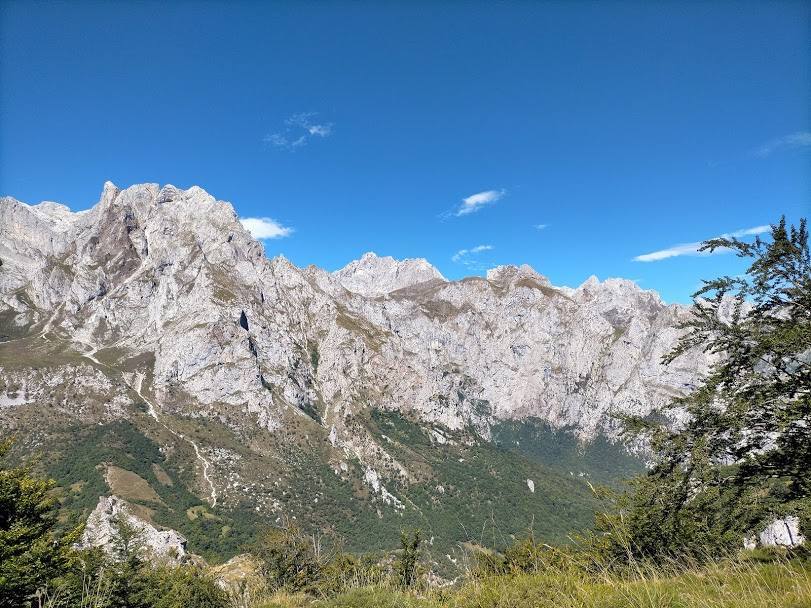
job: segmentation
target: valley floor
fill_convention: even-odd
[[[811,606],[811,566],[785,563],[736,563],[713,566],[672,575],[641,570],[632,578],[603,575],[588,576],[562,572],[495,576],[468,582],[456,588],[438,589],[420,593],[405,593],[383,585],[359,587],[331,598],[318,600],[301,595],[278,594],[254,605],[258,608],[569,608],[805,608]]]

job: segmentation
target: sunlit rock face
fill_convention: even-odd
[[[351,262],[343,268],[333,273],[333,277],[344,287],[348,290],[366,296],[381,296],[396,290],[431,281],[446,281],[440,272],[424,259],[409,259],[398,261],[391,257],[380,257],[369,251],[358,260]]]
[[[182,563],[187,555],[186,546],[187,540],[174,530],[160,530],[137,515],[131,505],[116,496],[102,496],[87,520],[79,546],[86,549],[98,547],[111,552],[117,543],[117,537],[121,535],[122,526],[127,528],[127,535],[132,537],[130,543],[148,559],[157,559],[171,563]]]
[[[783,518],[777,518],[772,521],[755,536],[749,536],[744,539],[744,547],[751,550],[759,546],[770,547],[796,547],[804,544],[806,540],[800,529],[800,521],[798,517],[794,516],[788,516]]]
[[[107,182],[97,205],[86,212],[74,213],[55,203],[28,205],[7,197],[0,200],[0,304],[14,335],[60,341],[100,372],[115,368],[131,385],[135,380],[161,411],[214,420],[236,431],[254,426],[276,432],[300,414],[312,418],[328,432],[331,445],[372,467],[407,468],[387,458],[385,448],[351,422],[354,414],[374,408],[400,411],[417,420],[450,429],[472,428],[485,439],[496,420],[538,418],[589,439],[599,434],[617,436],[616,414],[650,414],[694,385],[709,363],[703,352],[690,352],[667,367],[660,360],[678,342],[678,324],[689,317],[686,307],[664,304],[657,295],[623,279],[589,280],[577,288],[556,287],[530,267],[502,266],[482,276],[449,282],[425,260],[398,261],[369,254],[332,274],[311,266],[301,270],[282,257],[270,259],[240,223],[230,203],[219,201],[197,186],[183,191],[170,185],[140,184],[122,190]],[[6,401],[27,398],[14,387],[24,385],[37,392],[35,371],[4,388]],[[123,389],[121,382],[112,382],[111,395]]]

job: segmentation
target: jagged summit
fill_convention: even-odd
[[[348,290],[369,297],[380,296],[396,290],[433,280],[445,281],[444,276],[432,265],[426,260],[422,258],[398,260],[390,256],[382,257],[373,252],[366,252],[360,259],[351,262],[333,274],[340,284]]]
[[[184,190],[171,184],[145,183],[120,188],[110,181],[105,181],[97,204],[92,209],[74,213],[64,204],[48,201],[30,205],[9,197],[0,198],[0,217],[5,227],[0,226],[0,238],[7,234],[17,234],[32,247],[40,247],[47,253],[63,250],[94,231],[93,227],[114,224],[121,219],[129,233],[147,230],[147,225],[159,225],[168,221],[175,222],[178,226],[161,228],[170,233],[194,234],[195,239],[214,242],[239,235],[239,243],[258,252],[261,248],[240,223],[231,203],[217,200],[204,189],[196,185]],[[398,260],[390,256],[382,256],[370,251],[338,270],[331,273],[331,277],[346,290],[367,297],[378,297],[404,288],[434,281],[448,282],[446,278],[424,258],[410,258]],[[659,298],[655,292],[642,290],[632,281],[611,278],[601,282],[593,275],[576,289],[552,286],[549,280],[527,264],[498,266],[487,271],[487,280],[499,285],[551,287],[566,295],[592,290],[609,291],[615,294],[641,292]],[[48,229],[34,228],[47,223]],[[307,272],[321,274],[320,268]]]
[[[549,286],[550,282],[547,277],[543,276],[526,263],[519,266],[513,265],[500,265],[488,270],[486,276],[487,280],[496,283],[514,283],[522,280],[544,286]]]

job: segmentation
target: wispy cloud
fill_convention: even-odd
[[[270,218],[240,218],[240,222],[250,233],[255,239],[274,239],[286,237],[293,233],[293,228],[283,226],[278,222]]]
[[[775,152],[786,149],[793,149],[811,146],[811,132],[805,131],[799,131],[772,140],[764,144],[752,152],[757,156],[762,157],[766,157]]]
[[[699,250],[703,242],[697,242],[674,245],[669,248],[633,257],[633,261],[644,262],[649,262],[658,261],[670,258],[684,256],[698,256],[711,255],[709,251],[700,252]],[[757,235],[765,233],[771,230],[770,225],[761,225],[755,227],[739,230],[729,233],[720,235],[718,238],[738,238],[746,236]],[[727,253],[729,248],[717,248],[711,253],[716,254]]]
[[[458,251],[452,256],[451,260],[457,263],[461,263],[467,266],[471,267],[479,265],[476,255],[483,252],[492,250],[495,248],[491,245],[486,245],[482,244],[468,249],[462,249]]]
[[[312,138],[325,138],[331,135],[333,123],[321,123],[316,121],[317,113],[309,112],[294,115],[285,120],[285,127],[282,131],[269,134],[262,139],[265,143],[277,148],[286,149],[296,149],[305,146]]]
[[[507,191],[503,190],[490,190],[477,193],[464,198],[454,214],[457,216],[461,216],[473,213],[478,211],[485,206],[495,203],[505,195]]]
[[[538,230],[542,230],[546,229],[549,225],[547,224],[537,224],[533,226]]]
[[[762,225],[751,228],[738,230],[731,233],[721,235],[721,237],[726,238],[739,238],[745,236],[758,235],[763,234],[771,230],[771,226],[767,224],[768,225]]]

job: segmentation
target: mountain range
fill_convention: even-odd
[[[451,564],[459,542],[497,543],[530,527],[548,540],[560,540],[589,526],[597,502],[586,482],[614,483],[644,466],[621,438],[621,415],[662,416],[664,406],[692,387],[707,369],[710,355],[692,350],[666,367],[661,358],[674,347],[690,311],[622,279],[589,279],[577,288],[556,287],[529,266],[500,266],[480,275],[450,282],[425,259],[398,260],[369,253],[334,273],[312,266],[300,269],[281,256],[270,259],[241,223],[233,207],[200,189],[142,184],[121,189],[107,181],[97,205],[76,214],[58,203],[27,204],[5,196],[0,206],[0,429],[15,436],[17,453],[39,453],[43,467],[58,480],[66,520],[86,518],[101,496],[114,494],[128,500],[143,520],[184,532],[197,552],[220,558],[231,555],[263,525],[293,518],[303,526],[332,531],[354,549],[390,547],[404,525],[426,528],[437,555]]]

